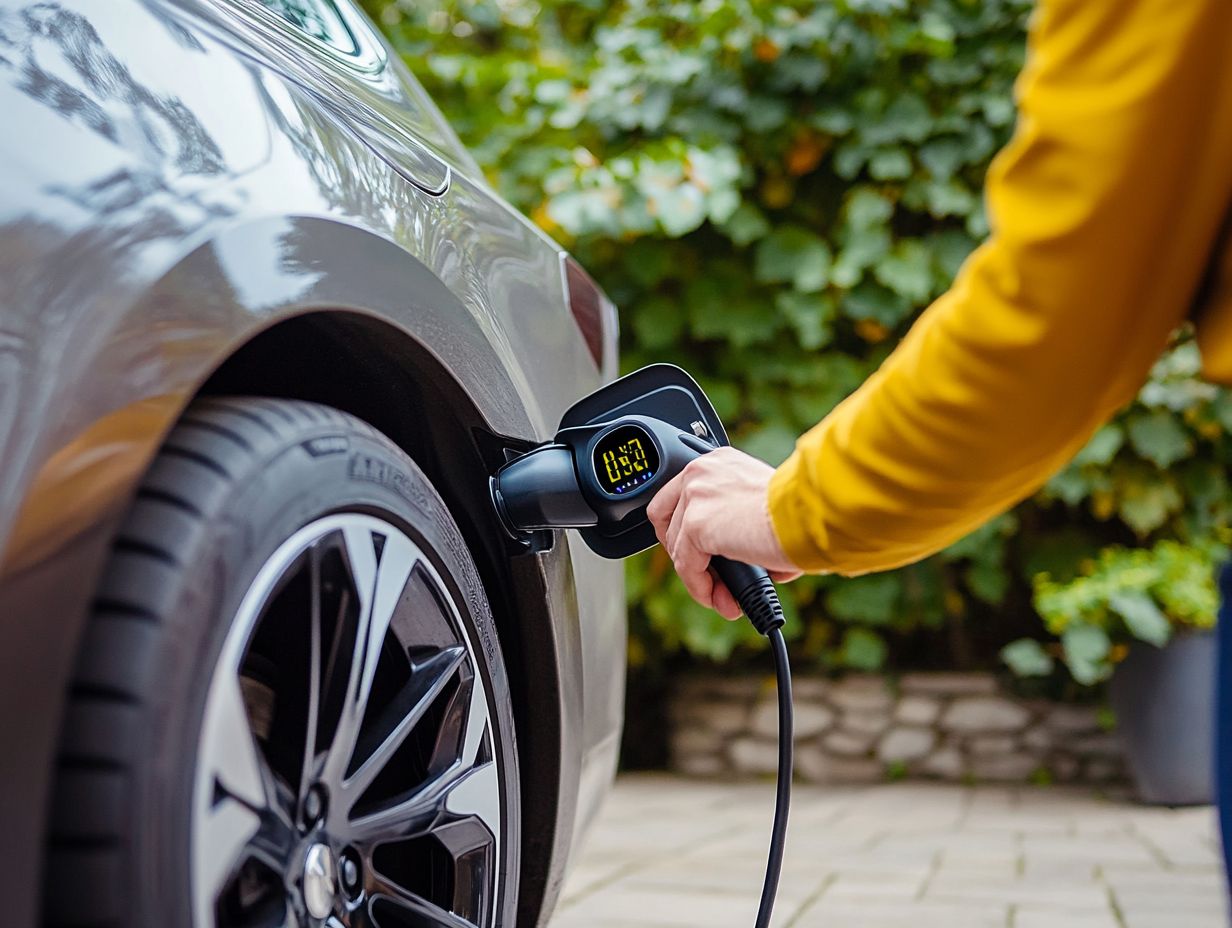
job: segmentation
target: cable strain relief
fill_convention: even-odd
[[[772,629],[781,628],[785,622],[783,610],[773,583],[769,577],[763,576],[743,589],[737,597],[737,601],[754,628],[762,635],[768,635]]]

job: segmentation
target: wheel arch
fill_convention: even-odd
[[[414,460],[441,494],[476,562],[493,611],[513,697],[522,790],[523,844],[519,923],[534,924],[553,875],[551,836],[559,834],[559,790],[564,762],[561,746],[570,740],[561,732],[563,691],[556,654],[573,652],[554,641],[554,624],[549,617],[550,582],[531,557],[513,557],[487,493],[487,477],[503,459],[503,449],[526,443],[490,432],[483,415],[460,382],[422,343],[381,319],[352,311],[320,309],[278,322],[237,348],[203,383],[196,396],[255,395],[320,402],[353,415],[383,432]]]

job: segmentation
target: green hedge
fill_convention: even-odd
[[[1022,63],[1028,3],[1023,0],[833,0],[829,2],[528,0],[365,1],[474,152],[497,189],[575,252],[621,306],[624,364],[671,359],[700,376],[741,448],[777,464],[799,433],[815,423],[879,364],[921,309],[944,289],[967,254],[988,231],[980,193],[987,163],[1013,129],[1012,83]],[[1032,603],[1032,581],[1043,570],[1059,583],[1075,578],[1108,544],[1139,545],[1164,537],[1207,538],[1228,524],[1229,398],[1195,380],[1196,350],[1181,338],[1138,399],[1033,500],[933,558],[904,570],[859,579],[809,578],[784,589],[797,659],[838,667],[990,664],[1002,644],[1022,633],[1046,637]],[[724,623],[691,603],[659,551],[630,567],[634,662],[682,651],[721,660],[755,643],[746,623]]]

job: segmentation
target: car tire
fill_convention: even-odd
[[[520,845],[515,734],[508,682],[487,597],[460,531],[430,481],[393,442],[353,416],[314,403],[258,398],[217,398],[195,402],[170,434],[146,475],[111,551],[81,644],[62,730],[49,823],[44,888],[44,922],[57,928],[235,928],[289,926],[513,925],[516,911]]]

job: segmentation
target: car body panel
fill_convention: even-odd
[[[44,811],[62,700],[94,581],[133,486],[178,414],[207,379],[247,340],[287,319],[322,311],[372,318],[431,355],[456,381],[492,433],[528,442],[550,437],[564,408],[614,373],[597,369],[571,317],[561,282],[559,248],[490,191],[423,94],[392,59],[380,76],[335,77],[338,100],[323,104],[329,86],[313,86],[269,23],[245,21],[244,1],[87,0],[29,3],[0,0],[0,114],[13,130],[0,143],[0,560],[0,728],[23,747],[0,758],[0,886],[11,903],[5,922],[15,928],[36,925]],[[561,794],[548,894],[612,773],[623,691],[623,589],[620,569],[571,541],[534,558],[561,676]]]

